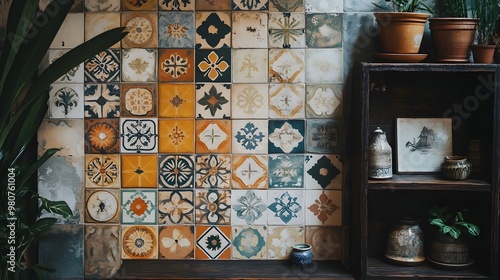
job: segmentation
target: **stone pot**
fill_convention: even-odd
[[[442,265],[446,265],[455,266],[468,265],[472,263],[469,247],[464,238],[462,237],[455,239],[448,234],[437,233],[431,245],[431,249],[429,257],[429,261]]]
[[[424,253],[424,235],[419,225],[420,219],[409,217],[405,217],[398,220],[398,222],[393,226],[388,235],[385,256],[389,260],[395,263],[405,265],[418,265],[426,260]]]
[[[441,166],[441,171],[444,176],[449,179],[454,180],[464,180],[468,178],[472,171],[472,164],[468,161],[467,157],[461,156],[446,156],[442,165]]]

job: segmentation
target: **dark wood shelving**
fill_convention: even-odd
[[[471,179],[460,181],[454,181],[443,178],[440,174],[410,175],[402,175],[394,174],[392,178],[380,180],[368,180],[368,189],[373,190],[432,190],[455,191],[483,191],[487,192],[491,191],[491,184],[484,181]]]

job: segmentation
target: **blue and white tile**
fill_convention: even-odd
[[[51,85],[49,93],[50,94],[49,101],[49,107],[48,116],[51,118],[83,118],[84,112],[83,84],[71,84],[55,83]]]
[[[268,153],[304,153],[305,120],[269,120],[269,136]],[[310,134],[308,131],[308,136]]]
[[[290,254],[292,250],[293,245],[305,242],[305,231],[303,226],[268,226],[268,238],[267,242],[268,246],[268,259],[281,259],[285,260],[289,259]]]
[[[306,49],[305,74],[307,84],[339,83],[343,83],[343,53],[342,49]]]
[[[311,118],[327,118],[342,119],[343,93],[343,84],[321,84],[317,85],[306,85],[306,117]]]
[[[266,83],[268,79],[268,49],[252,49],[246,48],[244,49],[232,49],[233,76],[232,79],[233,83]]]
[[[84,98],[85,102],[84,109],[84,118],[116,118],[120,117],[120,85],[115,83],[111,84],[85,84],[84,91]]]
[[[232,14],[232,48],[251,48],[253,49],[258,48],[267,50],[268,46],[268,40],[267,36],[268,30],[267,24],[268,24],[268,12],[251,12],[253,13],[233,11]]]
[[[120,118],[121,144],[121,153],[158,153],[158,120],[155,118],[145,118],[141,119],[129,118]]]
[[[343,166],[340,155],[326,154],[322,155],[314,154],[307,154],[305,157],[305,163],[304,180],[306,189],[342,189],[343,171]]]
[[[231,221],[231,225],[266,225],[268,220],[267,209],[267,190],[232,190]]]
[[[342,191],[336,190],[306,190],[305,207],[305,221],[306,225],[336,226],[342,226]]]
[[[122,58],[122,81],[127,82],[155,82],[157,79],[157,66],[156,49],[143,49],[135,48],[133,49],[123,49]]]
[[[237,154],[266,154],[268,149],[268,120],[232,120],[232,128],[233,138],[231,142],[232,144],[232,153]]]
[[[204,84],[196,84],[196,114],[197,118],[212,119],[226,119],[230,118],[231,108],[231,84],[206,83]]]
[[[56,83],[83,83],[84,81],[84,64],[82,63],[73,68],[57,80]],[[48,51],[48,61],[50,65],[54,62],[68,51],[67,49],[52,49]]]
[[[267,203],[268,207],[267,211],[268,217],[268,225],[303,225],[304,223],[305,208],[304,201],[304,190],[296,190],[291,189],[287,190],[268,190],[268,201]]]
[[[241,259],[245,260],[250,259],[267,259],[267,226],[232,226],[232,259]]]
[[[232,161],[232,189],[268,189],[268,159],[267,155],[237,155],[233,154]]]
[[[158,39],[159,48],[194,48],[195,29],[194,24],[195,19],[193,13],[171,12],[159,12],[158,15],[159,16]],[[168,1],[161,1],[164,3]],[[193,1],[189,2],[193,4]],[[183,7],[185,5],[179,5]]]
[[[232,119],[268,119],[268,84],[232,84],[232,103],[231,101],[232,110],[231,115]]]
[[[181,188],[179,189],[193,188],[195,180],[195,170],[194,155],[159,155],[159,188],[177,189]]]
[[[282,13],[269,13],[269,48],[305,48],[305,18],[304,13],[287,12]]]
[[[307,128],[306,151],[311,153],[340,154],[342,151],[342,140],[341,127],[340,122],[336,120],[322,119],[308,119],[306,124]]]
[[[269,189],[286,188],[304,188],[304,155],[269,155],[269,161],[268,165],[269,173]]]
[[[334,12],[343,12],[343,0],[332,0],[328,1],[318,0],[304,0],[305,2],[305,9],[306,13],[313,12],[323,13]]]
[[[85,63],[85,73],[84,80],[85,82],[96,83],[119,82],[121,74],[120,68],[121,62],[121,54],[120,50],[105,50],[95,55],[89,59]]]
[[[146,190],[142,189],[138,190],[127,190],[121,189],[121,224],[157,224],[157,207],[158,203],[157,192],[156,190]]]
[[[278,119],[303,119],[305,116],[305,84],[269,84],[269,118]]]

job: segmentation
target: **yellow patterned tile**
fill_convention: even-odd
[[[185,120],[181,119],[165,120],[159,119],[159,153],[193,153],[195,149],[194,148],[194,120]]]
[[[85,187],[88,188],[120,188],[120,160],[119,155],[115,154],[85,154],[85,180],[86,178]]]
[[[122,259],[158,259],[158,227],[154,226],[147,226],[142,225],[138,226],[122,226]]]
[[[122,188],[157,188],[157,180],[158,176],[157,172],[158,168],[157,163],[157,155],[122,155],[121,159],[122,169]]]
[[[158,111],[159,117],[172,118],[195,118],[195,86],[192,84],[175,84],[159,83],[158,86],[159,102],[158,100],[159,112]]]

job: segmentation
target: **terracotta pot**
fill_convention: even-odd
[[[473,55],[474,61],[474,63],[482,63],[489,64],[493,63],[493,60],[496,46],[494,45],[472,45],[471,47]]]
[[[436,55],[436,62],[457,63],[466,63],[470,62],[470,48],[473,43],[477,25],[477,19],[463,18],[429,18],[429,26]]]
[[[380,38],[383,52],[387,53],[410,54],[415,54],[419,52],[420,47],[422,40],[426,21],[430,14],[416,13],[394,12],[379,12],[374,14],[378,25]]]

